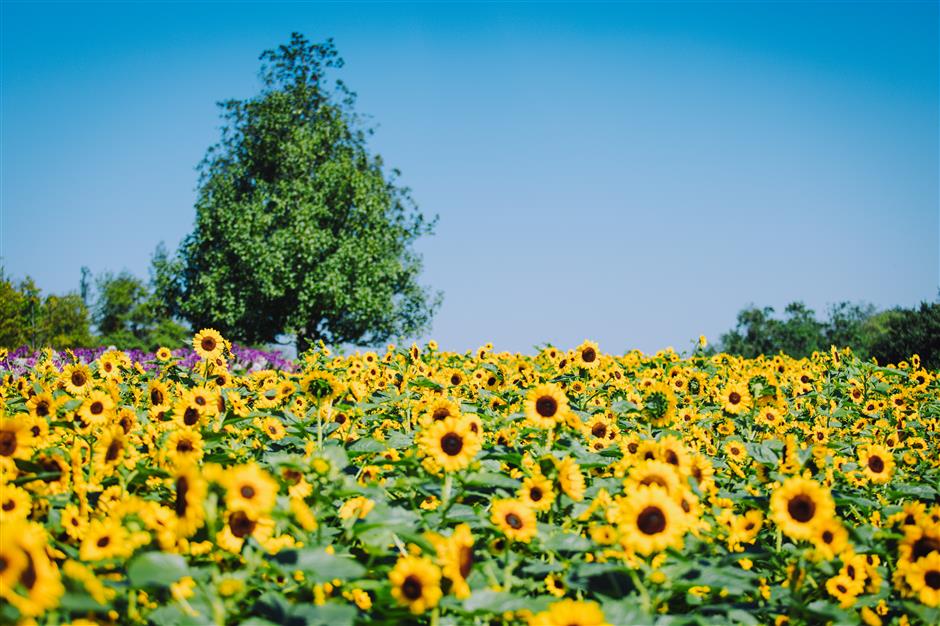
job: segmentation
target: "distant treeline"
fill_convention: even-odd
[[[9,348],[28,346],[35,348],[87,348],[112,345],[125,350],[137,349],[151,351],[162,346],[173,348],[181,347],[189,339],[190,331],[170,317],[149,284],[127,272],[116,274],[105,272],[92,279],[89,271],[83,267],[80,292],[61,295],[44,295],[29,276],[15,284],[0,268],[0,347]]]
[[[914,353],[919,355],[923,366],[932,369],[940,369],[940,303],[921,303],[919,307],[911,309],[900,308],[878,311],[873,305],[843,302],[829,308],[827,320],[821,321],[817,319],[814,311],[801,302],[794,302],[786,306],[782,316],[775,316],[773,307],[759,308],[752,306],[738,312],[736,328],[722,335],[717,349],[750,358],[762,354],[776,354],[781,352],[797,358],[808,356],[815,351],[828,350],[830,346],[849,347],[860,357],[877,359],[880,364],[895,363],[909,359]]]

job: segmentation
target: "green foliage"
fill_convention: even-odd
[[[103,345],[114,345],[122,349],[154,350],[161,346],[173,348],[183,345],[189,336],[189,330],[165,316],[164,309],[144,281],[125,271],[116,275],[107,271],[96,279],[97,296],[94,307],[94,322],[100,335],[99,343]]]
[[[397,170],[385,175],[381,158],[368,153],[365,131],[353,110],[354,94],[340,81],[328,81],[327,71],[343,66],[331,41],[314,45],[295,32],[289,44],[261,54],[263,90],[254,98],[221,102],[224,123],[220,142],[209,149],[201,165],[195,228],[172,259],[160,250],[154,260],[156,290],[172,310],[198,327],[215,327],[227,337],[249,343],[271,342],[284,333],[294,334],[301,351],[316,340],[376,344],[394,337],[415,335],[427,326],[440,298],[417,283],[422,263],[410,245],[434,226],[417,210],[407,188],[397,185]]]
[[[738,312],[736,328],[721,336],[720,348],[726,352],[752,358],[762,354],[784,353],[794,357],[805,357],[818,350],[825,350],[832,346],[849,347],[862,358],[875,358],[881,363],[897,363],[918,353],[924,366],[933,369],[940,369],[940,304],[922,303],[918,309],[897,308],[879,312],[872,305],[843,302],[830,307],[828,319],[823,323],[816,320],[814,312],[799,301],[788,305],[783,319],[774,318],[772,307],[757,308],[752,306]]]
[[[42,296],[41,292],[29,276],[16,285],[0,270],[0,347],[13,348],[21,346],[64,348],[69,347],[86,347],[94,344],[89,328],[89,316],[87,308],[78,294]]]
[[[932,369],[940,369],[940,303],[932,303],[922,302],[918,309],[902,309],[898,308],[884,312],[882,321],[885,331],[875,339],[872,346],[872,354],[882,363],[895,363],[910,358],[914,353],[919,355],[923,366]]]

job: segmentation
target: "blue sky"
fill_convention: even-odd
[[[370,146],[401,173],[423,212],[440,216],[436,235],[421,242],[425,282],[445,292],[431,335],[447,348],[463,350],[491,341],[500,349],[526,350],[545,340],[567,348],[591,337],[606,350],[684,348],[701,332],[713,337],[732,326],[737,311],[750,303],[778,307],[800,298],[819,312],[841,300],[865,300],[883,308],[935,299],[940,279],[938,196],[940,121],[937,2],[645,3],[557,4],[513,3],[443,4],[349,3],[2,3],[0,125],[0,253],[8,275],[31,275],[46,292],[77,290],[80,267],[146,274],[151,253],[161,240],[173,248],[192,227],[197,163],[219,134],[218,100],[256,94],[259,52],[285,42],[296,29],[316,41],[332,36],[347,64],[338,75],[359,94],[358,107],[378,127]]]

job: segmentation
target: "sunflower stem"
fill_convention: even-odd
[[[506,560],[503,573],[503,587],[502,591],[507,592],[511,589],[512,581],[512,572],[513,566],[511,544],[508,544],[506,551]]]
[[[451,496],[453,476],[450,472],[446,472],[442,489],[441,498],[441,506],[442,510],[441,515],[441,522],[444,523],[451,504]]]
[[[640,579],[635,569],[631,568],[628,571],[635,588],[640,593],[642,606],[643,606],[644,610],[648,615],[652,615],[653,611],[651,599],[647,589]]]

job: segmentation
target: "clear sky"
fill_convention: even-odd
[[[378,126],[370,146],[401,173],[423,212],[440,216],[437,233],[419,244],[425,260],[424,280],[446,295],[430,336],[449,349],[470,349],[491,339],[498,349],[525,350],[548,339],[565,348],[592,337],[606,350],[684,348],[701,332],[713,337],[732,326],[737,311],[750,303],[779,307],[800,298],[819,312],[841,299],[905,307],[936,298],[940,271],[938,197],[940,123],[938,2],[793,2],[537,4],[533,3],[419,4],[373,3],[18,3],[2,2],[0,252],[8,275],[31,275],[46,292],[76,291],[82,264],[96,271],[126,269],[146,277],[150,255],[161,240],[173,248],[192,227],[197,163],[219,134],[218,100],[256,94],[259,52],[286,42],[295,29],[316,41],[332,36],[347,63],[338,76],[359,94],[358,108]]]

